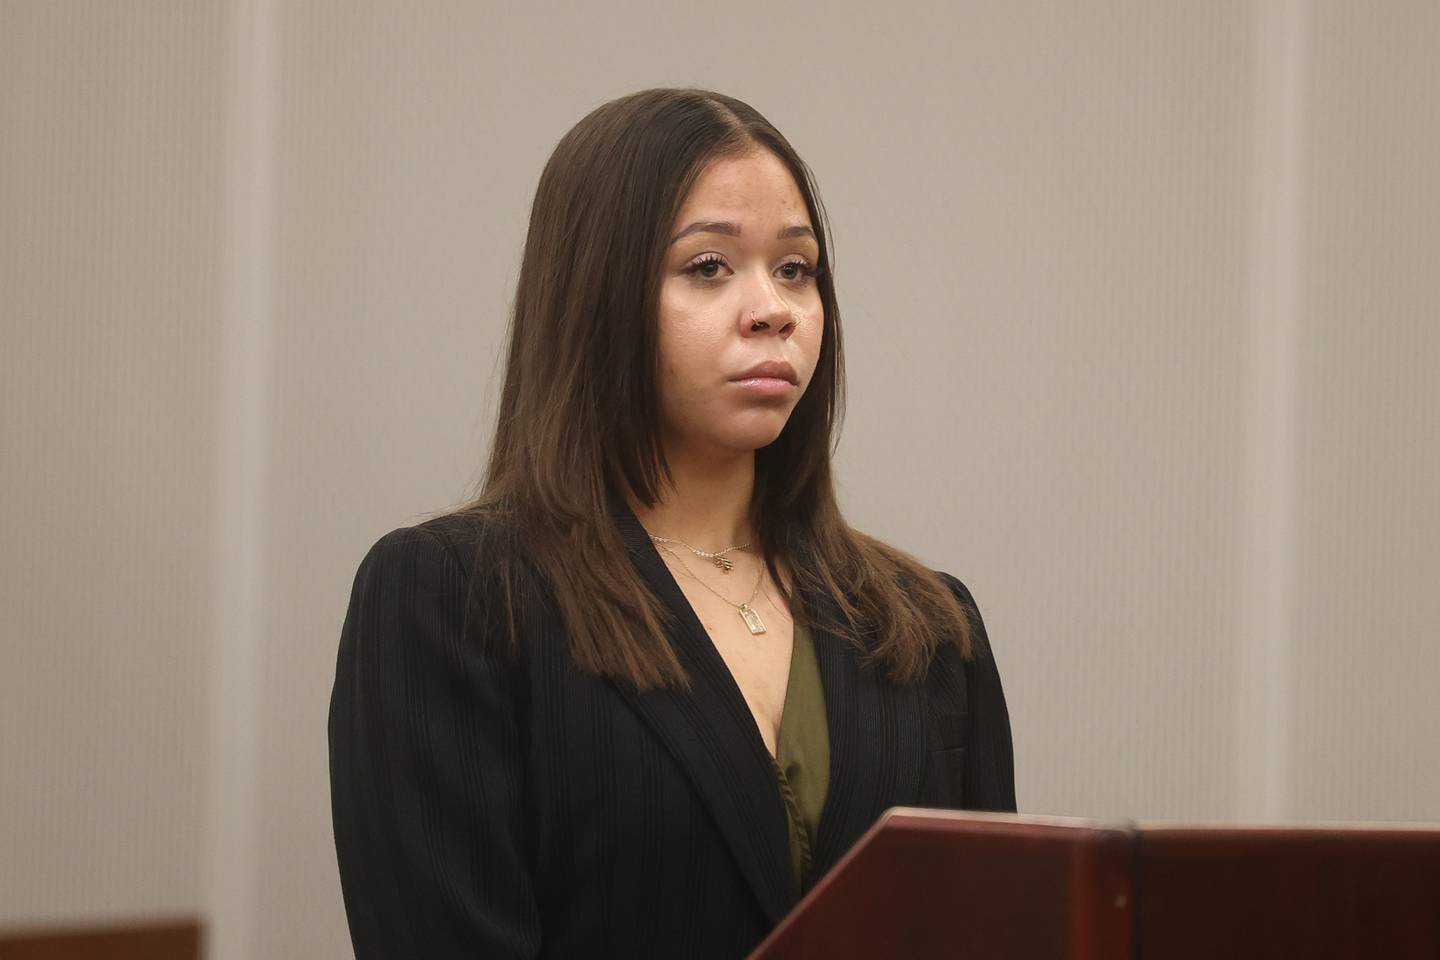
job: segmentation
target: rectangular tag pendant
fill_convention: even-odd
[[[757,611],[750,607],[746,604],[742,604],[739,609],[741,616],[752,635],[757,635],[765,632],[766,628]]]

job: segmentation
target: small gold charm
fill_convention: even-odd
[[[716,566],[720,568],[723,572],[728,573],[733,567],[733,562],[725,556],[716,556],[713,559]]]
[[[740,604],[739,611],[741,616],[752,635],[757,635],[766,632],[765,626],[757,611],[752,608],[747,604]]]

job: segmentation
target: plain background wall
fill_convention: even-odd
[[[206,777],[223,758],[206,750],[206,730],[212,719],[206,669],[213,651],[211,566],[217,516],[215,374],[221,326],[217,305],[222,245],[222,19],[194,4],[17,3],[0,2],[0,607],[0,925],[195,911],[200,906]]]
[[[325,719],[340,626],[358,559],[382,533],[460,499],[487,452],[505,324],[535,182],[558,137],[597,104],[647,86],[702,85],[746,99],[778,124],[816,171],[830,216],[851,377],[837,473],[850,520],[962,578],[975,593],[996,648],[1013,716],[1021,810],[1102,817],[1440,820],[1440,713],[1430,693],[1440,669],[1440,389],[1439,168],[1440,10],[1426,2],[984,3],[808,6],[312,3],[260,0],[110,4],[0,0],[0,405],[4,486],[0,504],[0,927],[195,912],[207,920],[213,958],[348,956],[329,819]]]

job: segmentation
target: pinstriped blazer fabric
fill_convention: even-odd
[[[375,543],[359,564],[341,634],[328,725],[333,829],[345,908],[357,960],[589,957],[743,958],[800,898],[789,854],[787,816],[768,752],[733,677],[638,521],[622,500],[610,506],[637,571],[678,619],[669,637],[692,680],[691,691],[637,691],[629,685],[580,673],[571,666],[561,619],[543,589],[530,598],[521,650],[512,657],[487,630],[500,598],[487,584],[473,521],[451,515],[389,532]],[[811,633],[822,676],[831,752],[830,782],[813,850],[814,876],[822,877],[887,807],[899,805],[1015,811],[1011,733],[1001,681],[974,600],[959,579],[943,574],[977,626],[979,658],[965,663],[951,645],[943,647],[923,681],[896,686],[861,666],[851,645],[815,626]]]

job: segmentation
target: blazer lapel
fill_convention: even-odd
[[[623,501],[612,500],[611,510],[625,540],[632,561],[656,596],[673,612],[679,625],[668,636],[691,681],[691,690],[636,690],[631,684],[613,684],[665,744],[690,777],[700,798],[710,811],[771,925],[779,922],[797,899],[789,857],[787,817],[764,742],[734,678],[635,515]]]
[[[611,497],[611,510],[633,563],[657,597],[673,612],[679,625],[668,636],[692,681],[691,691],[666,690],[638,691],[628,683],[614,685],[675,755],[711,813],[771,924],[778,923],[798,899],[790,861],[787,817],[767,749],[737,683],[636,516],[623,499]],[[813,854],[813,876],[829,870],[888,807],[912,802],[919,794],[924,763],[923,709],[919,684],[893,685],[864,665],[854,643],[816,624],[815,620],[838,622],[838,608],[830,598],[806,594],[799,599],[808,611],[824,611],[824,617],[809,617],[822,682],[830,748],[829,781]]]
[[[812,623],[811,629],[824,692],[830,754],[829,780],[815,844],[812,873],[818,878],[832,867],[889,806],[912,804],[920,792],[924,763],[923,706],[919,683],[900,685],[889,682],[874,669],[863,664],[856,643]],[[806,594],[803,600],[809,610],[823,610],[829,622],[839,622],[839,608],[831,598]]]

